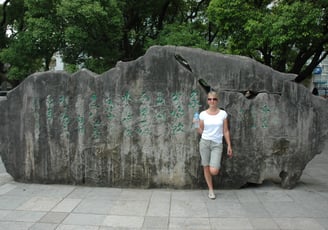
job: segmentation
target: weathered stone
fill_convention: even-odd
[[[206,108],[206,92],[199,82],[205,82],[220,93],[220,106],[228,112],[234,157],[229,160],[224,154],[220,176],[216,181],[216,187],[240,188],[249,182],[261,184],[264,180],[280,178],[282,187],[291,188],[296,185],[307,163],[317,154],[321,153],[327,143],[328,122],[327,100],[312,95],[305,87],[291,81],[296,76],[280,73],[249,58],[225,55],[182,47],[151,47],[144,56],[132,62],[119,62],[116,67],[101,75],[97,75],[87,70],[83,70],[71,75],[64,72],[51,72],[37,73],[30,76],[16,88],[8,93],[7,100],[0,100],[0,152],[8,173],[17,181],[43,183],[62,183],[120,187],[157,187],[196,188],[205,186],[204,182],[198,149],[199,136],[191,127],[193,113]]]

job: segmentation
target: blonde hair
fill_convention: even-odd
[[[214,91],[210,91],[208,94],[208,96],[214,96],[212,97],[218,98],[218,96],[217,92]]]

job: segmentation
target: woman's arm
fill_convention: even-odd
[[[201,135],[204,129],[204,120],[199,120],[199,129],[198,127],[197,132]]]
[[[230,137],[230,133],[228,124],[228,120],[227,117],[224,121],[223,131],[224,137],[226,141],[227,145],[227,153],[229,157],[232,157],[233,154],[231,144]]]

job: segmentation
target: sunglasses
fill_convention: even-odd
[[[214,100],[212,101],[217,101],[219,99],[215,98],[209,98],[207,100],[209,101]]]

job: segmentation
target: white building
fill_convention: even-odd
[[[313,86],[318,89],[318,92],[320,96],[328,97],[328,58],[327,58],[323,60],[318,67],[316,67],[313,73]]]

